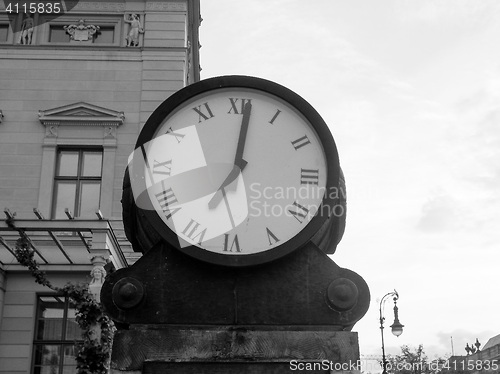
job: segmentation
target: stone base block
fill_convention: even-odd
[[[168,326],[136,326],[131,329],[118,331],[115,336],[112,355],[112,374],[163,374],[167,373],[186,374],[191,373],[204,374],[249,373],[247,374],[306,372],[311,373],[352,372],[358,370],[359,350],[357,332],[333,331],[327,327],[307,326],[302,328],[295,326],[267,326],[261,329],[254,327],[230,326],[216,327],[206,326],[190,327]]]

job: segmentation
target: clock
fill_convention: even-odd
[[[171,96],[156,109],[144,125],[129,161],[129,174],[135,204],[154,231],[170,245],[190,256],[210,263],[229,266],[251,266],[275,260],[303,246],[328,223],[338,207],[338,191],[340,170],[336,145],[326,124],[313,107],[293,91],[271,81],[247,76],[224,76],[204,80],[186,87]]]

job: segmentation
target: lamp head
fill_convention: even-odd
[[[398,319],[395,319],[394,323],[390,326],[391,328],[392,334],[398,337],[403,333],[403,329],[404,325],[401,324]]]
[[[404,325],[401,324],[398,318],[398,308],[396,304],[396,298],[394,301],[394,323],[390,326],[391,328],[392,333],[397,337],[398,337],[403,333],[403,329]]]

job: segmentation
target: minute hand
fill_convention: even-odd
[[[247,161],[243,159],[243,153],[245,145],[252,105],[250,101],[248,101],[243,108],[242,113],[242,117],[243,115],[238,141],[236,153],[235,155],[234,166],[231,172],[223,182],[209,202],[209,208],[212,209],[218,205],[222,199],[223,195],[222,190],[224,189],[234,181],[247,164]]]
[[[239,167],[241,172],[243,170],[247,163],[243,158],[244,146],[245,148],[247,134],[249,125],[250,116],[252,108],[252,104],[249,100],[245,105],[242,112],[242,122],[236,151],[234,165]]]

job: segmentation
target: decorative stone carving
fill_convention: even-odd
[[[91,104],[83,102],[72,104],[56,108],[45,110],[39,110],[39,119],[42,124],[46,126],[51,125],[61,125],[59,124],[70,125],[99,126],[111,126],[116,127],[123,124],[125,117],[124,112],[119,112],[109,109],[104,108]]]
[[[149,11],[187,11],[187,4],[185,3],[181,3],[161,2],[158,1],[154,2],[148,2],[146,5],[146,9]]]
[[[101,289],[105,279],[106,273],[104,266],[105,262],[102,257],[98,256],[92,260],[94,266],[90,273],[92,278],[89,284],[89,291],[93,296],[96,301],[100,302],[100,295]]]
[[[58,134],[58,126],[50,125],[51,126],[46,126],[46,132],[45,136],[48,138],[57,138]]]
[[[124,112],[120,112],[104,108],[91,104],[83,102],[77,103],[47,110],[39,110],[39,121],[46,127],[45,136],[46,140],[53,138],[58,138],[58,130],[60,126],[94,126],[103,128],[103,138],[112,140],[116,143],[116,131],[117,127],[123,124],[125,117]]]
[[[66,5],[75,11],[88,11],[111,12],[122,12],[125,10],[125,6],[124,2],[115,2],[95,1],[91,2],[85,1],[76,1],[66,0]]]
[[[84,20],[80,19],[78,24],[68,25],[70,26],[64,26],[64,30],[70,35],[71,41],[93,41],[96,33],[99,31],[100,27],[93,25],[86,25]]]
[[[104,129],[105,133],[104,134],[104,138],[116,138],[116,127],[114,126],[109,126]]]
[[[126,46],[129,47],[139,46],[139,34],[144,32],[143,28],[138,15],[136,14],[130,14],[130,17],[127,17],[127,14],[124,14],[124,21],[129,24],[130,24],[130,28],[128,34],[126,38]]]

